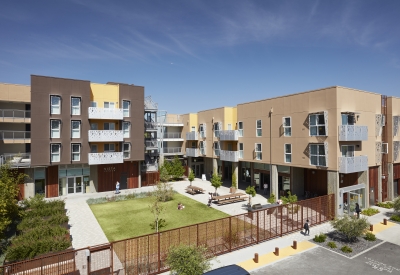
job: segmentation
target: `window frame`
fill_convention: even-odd
[[[283,117],[283,135],[286,137],[291,137],[292,135],[292,129],[291,125],[292,125],[291,121],[291,117],[290,116],[288,117]],[[289,126],[286,125],[286,119],[289,119]],[[286,133],[286,130],[288,130],[289,134]]]
[[[57,119],[51,119],[50,122],[50,137],[51,139],[56,138],[61,138],[61,120]],[[54,137],[53,134],[54,129],[53,128],[53,122],[55,122],[58,121],[58,137]]]
[[[91,101],[90,103],[90,107],[97,108],[97,102],[95,101]]]
[[[325,122],[325,118],[323,113],[318,113],[314,114],[309,114],[309,136],[327,136],[327,131]],[[311,125],[311,117],[314,117],[312,116],[316,116],[316,121],[315,119],[316,124],[315,125]],[[324,121],[323,120],[324,124],[319,124],[318,121],[318,117],[321,116],[322,116]],[[319,134],[319,128],[322,127],[323,127],[325,133],[323,134]],[[315,127],[316,129],[316,133],[318,134],[313,135],[312,132],[312,127]]]
[[[341,157],[354,157],[355,147],[354,145],[341,145],[340,150],[341,148]],[[346,151],[346,155],[343,155],[344,151],[344,147],[352,147],[353,149],[352,151],[347,149]],[[353,153],[352,156],[347,156],[348,151],[349,152],[352,152]]]
[[[262,160],[262,143],[255,143],[255,159],[258,160]],[[260,145],[260,150],[256,150],[259,148],[257,148],[258,146],[256,145]]]
[[[131,127],[131,123],[128,121],[123,121],[122,125],[123,137],[124,138],[130,138]],[[126,131],[125,129],[125,125],[128,125],[128,129]],[[124,134],[128,133],[127,134],[127,135]]]
[[[104,101],[103,104],[103,108],[106,109],[115,109],[115,102]],[[106,107],[106,102],[108,105],[108,107]],[[113,106],[112,107],[112,108],[109,107]]]
[[[243,137],[244,133],[243,125],[244,125],[242,121],[239,121],[238,124],[238,129],[239,137]]]
[[[309,144],[310,148],[309,152],[310,158],[310,165],[312,166],[316,166],[327,167],[327,162],[325,152],[325,145],[320,143],[316,143],[314,144]],[[317,153],[316,155],[312,154],[312,150],[311,147],[313,146],[317,146]],[[321,157],[324,157],[325,161],[324,165],[321,165],[319,160],[320,160]],[[312,162],[312,158],[313,156],[316,157],[317,161],[317,164],[313,164]],[[322,147],[324,154],[319,154],[320,150],[319,146],[323,146]]]
[[[215,156],[220,156],[220,152],[221,150],[220,145],[218,141],[214,141],[214,147],[213,149]]]
[[[262,120],[260,119],[258,120],[256,120],[256,137],[262,137]],[[260,127],[258,127],[258,122],[260,122]]]
[[[205,146],[205,141],[200,141],[199,144],[200,154],[205,155],[206,155]]]
[[[113,143],[105,143],[103,148],[103,152],[115,152],[115,144]],[[110,149],[110,148],[112,144],[113,150],[112,150],[106,150],[106,144],[109,148]]]
[[[81,115],[81,97],[79,97],[71,96],[71,115]],[[73,103],[74,99],[78,99],[79,101],[79,103],[77,107],[73,105]],[[78,114],[74,114],[74,110],[78,110]]]
[[[104,122],[103,125],[103,130],[111,130],[109,131],[115,130],[116,124],[115,122]],[[110,125],[113,125],[113,129],[110,129]],[[107,127],[108,129],[106,129],[106,125],[108,125],[108,127]]]
[[[238,152],[239,150],[239,158],[243,159],[244,155],[244,143],[239,143],[238,148],[239,148]]]
[[[57,115],[61,114],[61,96],[57,95],[50,95],[50,114],[53,115]],[[58,98],[59,100],[58,105],[53,105],[53,101],[52,99],[54,98]],[[53,111],[53,108],[58,106],[58,108],[59,112],[57,113]]]
[[[126,159],[130,159],[131,153],[131,143],[126,142],[128,143],[123,143],[122,146],[123,158]],[[125,149],[125,145],[128,145],[128,150]],[[128,155],[126,158],[125,155],[127,152],[128,154]]]
[[[345,113],[341,113],[341,125],[350,125],[355,125],[356,119],[354,114]],[[345,124],[342,122],[345,116],[347,121],[346,120]],[[352,119],[348,119],[351,117],[352,117]]]
[[[79,120],[71,120],[71,139],[77,139],[81,138],[81,121]],[[79,135],[78,137],[74,137],[73,132],[74,134],[74,127],[73,129],[74,122],[78,122],[79,126],[78,129],[78,131],[75,130],[75,134],[77,131]]]
[[[61,160],[61,144],[59,143],[50,143],[50,161],[51,163],[56,162],[60,162]],[[58,150],[59,150],[57,154],[53,153],[53,146],[58,146]],[[58,161],[53,160],[53,156],[55,156],[58,155]]]
[[[131,102],[128,100],[122,100],[123,118],[124,117],[130,117],[130,110]],[[128,108],[125,108],[124,104],[127,103],[128,103]],[[127,115],[124,113],[127,112]]]
[[[79,143],[72,143],[71,146],[71,161],[75,162],[80,161],[81,157],[80,159],[81,153],[81,144]],[[74,152],[74,146],[78,146],[79,149],[78,152]],[[74,155],[77,155],[78,157],[78,159],[76,160],[74,159]]]
[[[287,163],[291,163],[292,161],[292,144],[286,143],[284,145],[284,162]],[[290,152],[287,151],[288,147],[286,146],[289,146],[290,150]],[[290,161],[287,161],[287,157],[291,158],[290,159]]]
[[[91,144],[90,147],[90,152],[93,153],[98,153],[98,145],[96,144]],[[96,148],[95,149],[95,150],[92,149]]]

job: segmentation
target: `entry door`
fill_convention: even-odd
[[[81,176],[77,177],[75,177],[75,193],[82,193],[83,189],[83,181]]]
[[[67,184],[68,194],[81,193],[82,193],[83,189],[83,183],[82,176],[77,176],[79,177],[71,177],[67,178]]]
[[[68,194],[72,194],[75,193],[75,179],[74,177],[71,177],[67,178],[67,184]]]
[[[128,189],[127,188],[127,173],[122,173],[120,177],[120,190]]]
[[[350,200],[349,205],[349,214],[352,215],[355,211],[356,204],[357,202],[360,206],[360,198],[359,194],[351,192],[349,192],[349,196]]]

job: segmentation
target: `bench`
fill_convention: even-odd
[[[186,189],[186,192],[192,195],[196,194],[196,192],[190,189]]]
[[[218,200],[217,203],[220,204],[224,204],[236,202],[243,201],[244,201],[247,199],[238,197],[236,198],[222,200]]]

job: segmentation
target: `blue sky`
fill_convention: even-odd
[[[321,1],[316,0],[268,1],[225,0],[183,1],[166,0],[126,1],[45,0],[9,1],[3,0],[0,6],[0,82],[23,84],[29,84],[31,74],[89,80],[97,83],[120,82],[144,86],[146,95],[151,95],[159,104],[159,108],[172,113],[185,113],[226,106],[233,106],[240,103],[336,85],[345,86],[400,97],[400,0]]]

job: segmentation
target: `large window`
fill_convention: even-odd
[[[291,144],[285,144],[284,147],[285,145],[285,150],[284,155],[285,163],[291,163],[291,160],[292,148]]]
[[[60,120],[52,120],[50,121],[51,127],[51,138],[60,138],[60,134],[61,122]]]
[[[342,145],[341,148],[342,157],[354,157],[354,145]]]
[[[205,133],[203,124],[200,124],[199,127],[200,136],[201,138],[205,138]]]
[[[205,155],[206,155],[205,148],[205,141],[200,141],[199,145],[200,149],[200,154]]]
[[[239,143],[239,158],[243,158],[243,143]]]
[[[130,122],[123,122],[123,137],[125,138],[129,138],[130,136],[130,126],[131,126]]]
[[[256,143],[255,146],[255,159],[258,160],[262,160],[262,144],[260,143]]]
[[[313,115],[309,115],[310,134],[310,136],[326,136],[326,132],[324,115],[322,114],[311,114]]]
[[[131,147],[130,143],[123,143],[123,155],[124,159],[129,159],[130,157],[130,151],[131,151],[130,147]]]
[[[256,123],[256,135],[257,137],[261,137],[262,135],[262,122],[261,120],[257,120]]]
[[[104,123],[104,130],[115,130],[115,123]]]
[[[81,113],[81,98],[77,97],[72,97],[71,100],[71,114],[74,115],[80,115]]]
[[[59,96],[52,96],[54,95],[50,96],[51,106],[51,114],[61,114],[61,97]]]
[[[214,152],[216,156],[219,156],[220,154],[220,146],[219,142],[214,142]]]
[[[283,117],[283,124],[284,136],[286,136],[290,137],[292,133],[291,128],[291,117]]]
[[[220,131],[222,130],[221,127],[221,123],[217,122],[218,123],[214,123],[214,135],[215,137],[219,137]]]
[[[242,137],[243,137],[244,132],[243,127],[243,122],[238,122],[238,128],[239,136]]]
[[[104,108],[111,108],[111,109],[115,108],[115,103],[113,102],[104,102]]]
[[[80,161],[80,157],[81,145],[79,144],[71,144],[72,161]]]
[[[311,165],[322,166],[326,166],[326,160],[324,144],[311,144],[310,147],[310,163]]]
[[[81,122],[79,121],[71,121],[71,138],[80,138],[81,134],[80,135],[81,131],[80,129],[81,127]]]
[[[104,152],[114,152],[115,150],[115,144],[111,143],[109,144],[104,144]]]
[[[127,101],[123,100],[123,116],[125,117],[129,117],[130,115],[130,101]]]
[[[51,155],[51,162],[60,162],[60,151],[61,145],[59,144],[52,144],[50,145],[51,149],[50,147]]]

